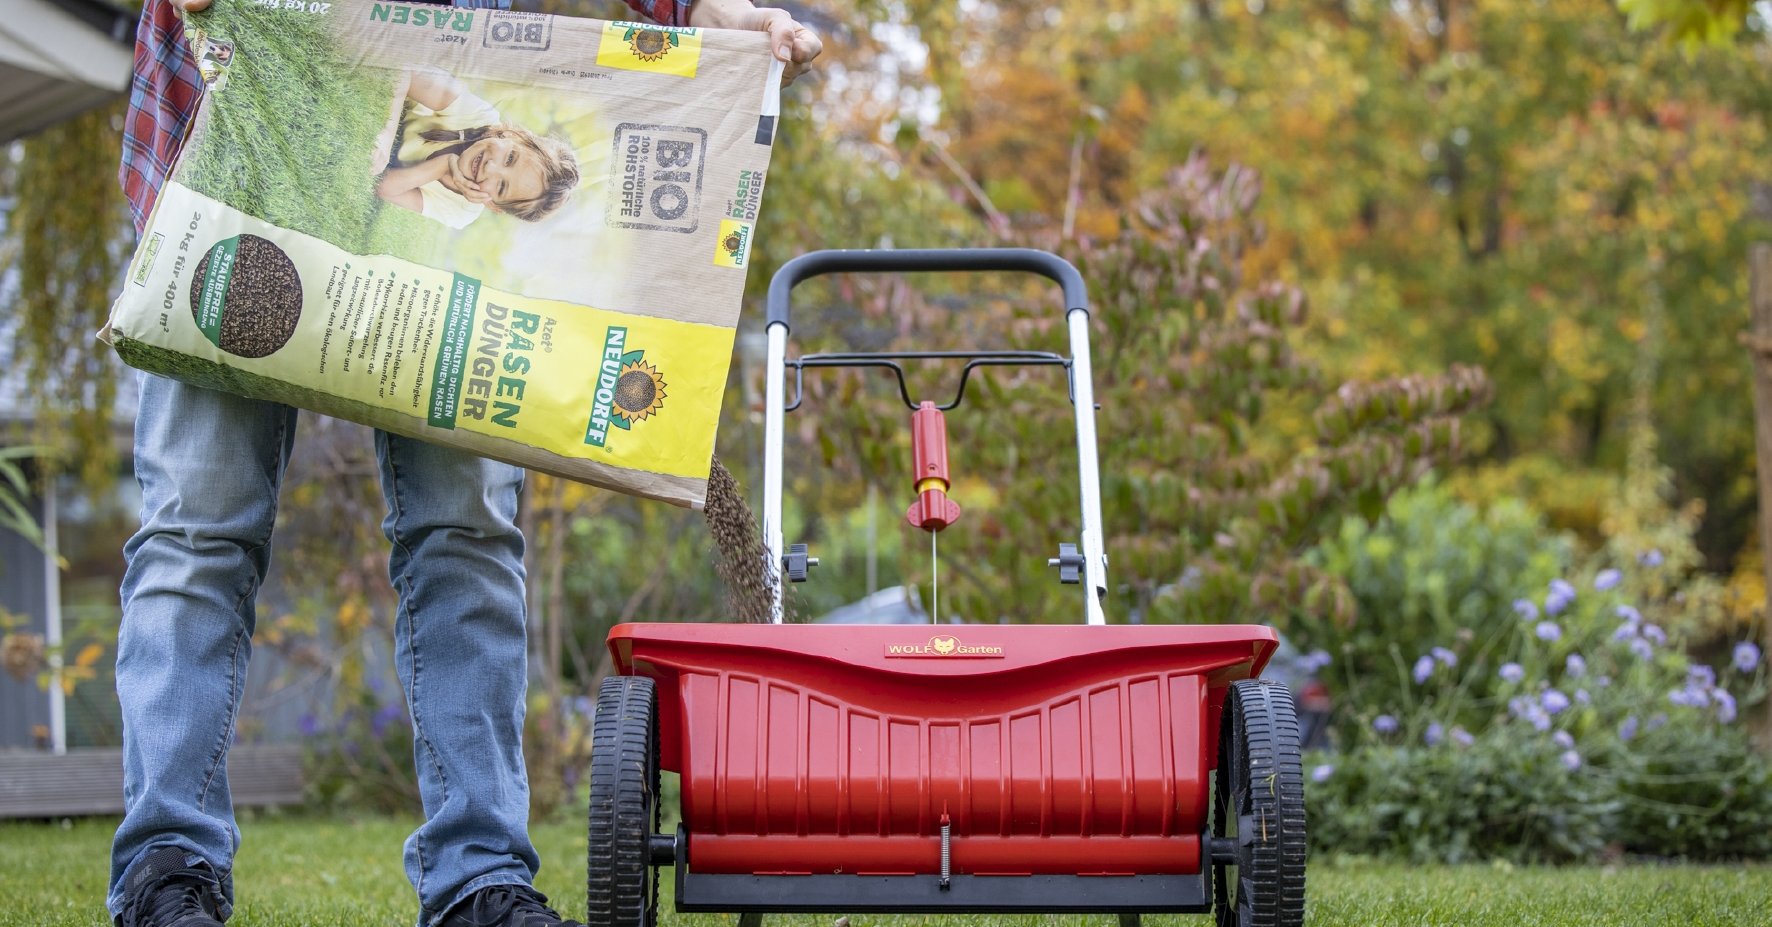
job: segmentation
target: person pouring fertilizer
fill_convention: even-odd
[[[293,445],[297,414],[294,407],[146,372],[142,377],[133,459],[142,494],[142,527],[126,542],[116,680],[123,723],[125,814],[113,841],[106,905],[118,927],[218,927],[234,911],[234,858],[241,836],[232,811],[226,761],[235,734],[255,621],[254,600],[269,567],[279,485]],[[424,821],[404,844],[405,871],[419,899],[418,927],[537,927],[568,924],[532,886],[541,861],[527,833],[529,795],[521,742],[526,676],[523,540],[515,521],[523,469],[464,449],[377,427],[374,438],[385,499],[390,578],[397,592],[395,662],[411,716]],[[168,190],[206,92],[241,88],[255,49],[232,42],[187,41],[187,32],[221,13],[247,10],[250,0],[158,0],[143,3],[120,178],[143,242],[131,277],[159,323],[205,324],[215,360],[248,365],[305,342],[299,326],[325,314],[312,289],[329,282],[287,255],[294,233],[243,234],[211,245],[172,233],[202,217],[183,209],[165,234],[155,200]],[[568,208],[585,168],[570,147],[473,95],[443,73],[414,68],[389,107],[397,122],[382,152],[358,147],[370,183],[390,214],[416,213],[452,229],[493,222],[519,228]],[[821,52],[820,39],[784,10],[754,7],[750,0],[626,0],[637,13],[675,31],[732,29],[764,32],[788,82],[804,71]],[[471,302],[465,316],[499,328],[506,363],[540,355],[551,330],[535,315],[505,303]],[[607,338],[626,367],[661,379],[656,348],[625,348],[613,327]],[[240,340],[238,318],[272,319],[285,327]],[[342,378],[357,357],[334,345],[327,377]],[[364,288],[385,300],[418,299],[380,281]],[[432,15],[414,4],[375,4],[402,18]],[[488,379],[502,401],[520,380]],[[466,378],[449,384],[454,399],[474,388]],[[284,18],[311,14],[250,3]],[[500,9],[508,4],[465,1],[459,6]],[[161,295],[180,312],[159,315]],[[431,345],[426,362],[449,359]],[[188,189],[179,203],[200,202]]]

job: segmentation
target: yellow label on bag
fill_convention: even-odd
[[[751,223],[730,219],[722,219],[720,226],[714,257],[714,263],[721,266],[739,268],[745,267],[747,263],[753,227]]]
[[[696,76],[702,41],[697,29],[612,21],[603,29],[596,62],[601,66],[674,75],[692,78]]]

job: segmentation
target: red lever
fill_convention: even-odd
[[[932,532],[938,532],[958,520],[961,510],[946,494],[950,486],[944,413],[932,402],[924,401],[913,414],[911,428],[915,487],[919,498],[907,510],[906,519],[911,526]]]

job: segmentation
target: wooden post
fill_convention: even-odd
[[[1761,614],[1762,652],[1765,658],[1772,659],[1772,243],[1758,242],[1751,245],[1749,251],[1751,326],[1747,341],[1753,353],[1756,452],[1757,466],[1761,556],[1768,597]],[[1762,712],[1762,744],[1772,748],[1772,705]]]

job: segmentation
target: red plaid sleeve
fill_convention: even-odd
[[[189,54],[179,16],[167,0],[145,0],[138,28],[130,100],[124,126],[120,178],[138,233],[145,224],[159,189],[171,170],[201,95],[200,75]]]

